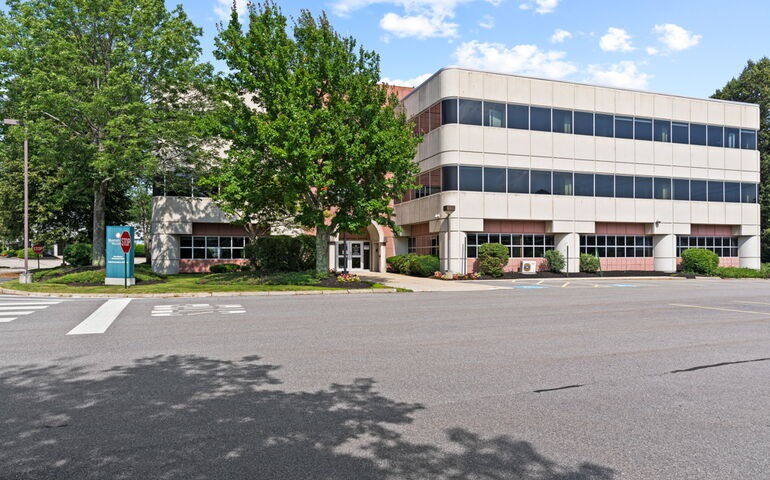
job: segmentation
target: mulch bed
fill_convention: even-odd
[[[335,276],[332,275],[322,280],[318,284],[318,286],[348,289],[368,289],[372,287],[372,283],[363,281],[349,282],[338,282]]]

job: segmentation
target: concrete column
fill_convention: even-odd
[[[440,231],[439,236],[440,264],[442,272],[462,273],[466,273],[465,256],[466,258],[465,241],[465,234],[456,230],[458,222],[450,220],[449,225],[455,228],[447,231],[446,226]]]
[[[761,268],[761,245],[760,236],[756,235],[752,236],[740,236],[738,239],[738,247],[739,263],[740,267],[756,269]]]
[[[676,235],[672,234],[662,234],[658,235],[653,235],[653,245],[654,267],[655,271],[658,271],[672,273],[676,272]]]
[[[334,239],[330,239],[328,247],[328,269],[331,271],[343,270],[337,267],[337,243],[336,238],[332,238]]]
[[[569,254],[568,262],[567,260],[565,271],[571,273],[579,272],[579,246],[579,234],[575,233],[556,233],[554,236],[555,247],[565,258],[565,260]]]

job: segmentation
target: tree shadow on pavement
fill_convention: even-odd
[[[0,369],[0,478],[113,479],[326,479],[386,480],[395,479],[453,479],[602,480],[615,478],[613,470],[589,463],[572,468],[542,457],[529,443],[504,437],[487,438],[459,428],[447,431],[449,447],[408,442],[393,426],[410,423],[423,406],[395,401],[379,394],[370,378],[313,392],[281,390],[274,373],[278,366],[262,364],[256,356],[237,361],[225,361],[195,356],[159,356],[135,361],[132,365],[95,372],[85,367],[11,366]]]

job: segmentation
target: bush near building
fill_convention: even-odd
[[[398,255],[387,258],[386,262],[393,272],[408,275],[422,277],[428,277],[434,275],[435,272],[440,270],[440,262],[438,257],[430,255],[419,255],[411,253],[404,255]]]
[[[75,243],[67,246],[63,253],[63,258],[66,263],[73,266],[84,266],[91,265],[92,261],[92,245],[85,243]]]
[[[548,264],[548,267],[551,272],[557,273],[561,273],[564,269],[566,261],[564,256],[557,250],[550,250],[545,253],[545,258]]]
[[[599,270],[600,266],[600,262],[598,258],[591,254],[580,254],[580,271],[588,273],[595,273]]]
[[[499,243],[488,243],[480,246],[478,251],[479,265],[479,270],[482,274],[500,278],[503,274],[503,268],[507,265],[509,258],[509,252],[508,247]]]
[[[236,272],[241,270],[241,266],[236,264],[228,263],[219,264],[211,265],[209,268],[210,273],[218,274],[219,273],[225,273]]]
[[[292,271],[299,272],[313,269],[315,265],[315,237],[310,235],[290,236],[281,235],[277,236],[260,237],[248,243],[245,248],[245,256],[250,262],[254,270],[266,272],[288,272]]]
[[[682,262],[681,267],[683,272],[704,275],[711,275],[715,274],[719,265],[719,258],[717,254],[707,249],[693,248],[682,251]]]

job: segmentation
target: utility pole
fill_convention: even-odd
[[[28,171],[28,133],[26,123],[16,119],[4,119],[3,124],[7,125],[24,127],[23,156],[23,176],[24,184],[23,188],[24,204],[24,220],[23,244],[24,252],[24,272],[19,278],[20,283],[31,283],[31,277],[28,264],[29,256],[29,193],[28,182],[29,178]]]

